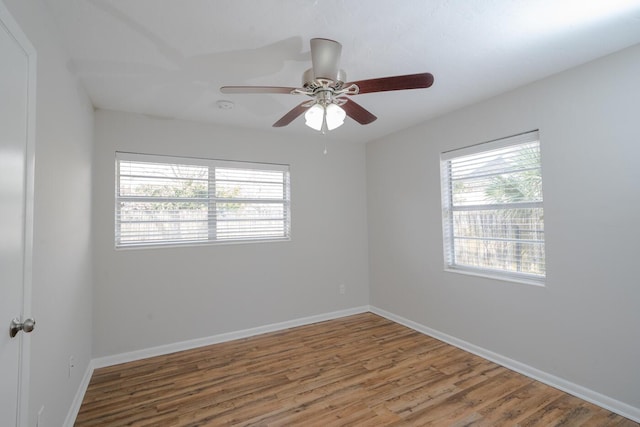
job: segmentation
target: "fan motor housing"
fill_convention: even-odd
[[[326,81],[326,79],[322,79],[316,80],[315,76],[312,68],[306,70],[303,74],[302,79],[302,87],[307,88],[322,87],[320,80]],[[336,79],[328,86],[338,89],[343,85],[346,80],[346,72],[340,68],[337,73]]]

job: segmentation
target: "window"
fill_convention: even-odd
[[[441,173],[445,266],[448,270],[475,273],[510,279],[541,283],[545,276],[545,258],[542,180],[538,131],[534,131],[441,154]]]
[[[290,238],[290,191],[288,166],[281,165],[158,156],[126,153],[116,153],[116,196],[115,241],[116,247],[123,247],[268,240],[283,240]]]

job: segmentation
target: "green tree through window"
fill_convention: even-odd
[[[448,268],[453,269],[482,271],[535,280],[540,280],[545,276],[544,249],[544,230],[542,200],[542,180],[539,143],[536,133],[516,136],[513,141],[501,140],[447,153],[443,155],[442,170],[445,253]]]

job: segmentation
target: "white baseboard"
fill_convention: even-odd
[[[229,341],[311,324],[367,312],[373,313],[469,352],[558,389],[640,423],[640,409],[527,365],[470,343],[425,326],[374,306],[362,306],[349,309],[311,316],[278,323],[191,340],[146,349],[93,359],[89,364],[77,392],[64,424],[65,427],[72,427],[76,418],[94,370],[100,368],[142,359]]]
[[[484,358],[512,370],[589,402],[640,423],[640,408],[635,407],[561,378],[491,351],[425,326],[410,320],[370,305],[369,311],[422,333]]]
[[[68,413],[63,425],[65,427],[73,427],[78,414],[85,394],[91,379],[94,369],[93,361],[90,361],[85,372],[81,382],[75,395]]]
[[[363,306],[331,312],[253,328],[216,335],[208,337],[185,341],[116,355],[97,358],[90,361],[63,425],[65,427],[73,427],[93,373],[95,369],[138,360],[146,358],[168,354],[176,352],[253,336],[270,332],[274,332],[294,327],[307,325],[357,314],[368,312],[370,306]]]
[[[138,360],[172,353],[248,337],[257,335],[320,322],[339,318],[356,314],[364,313],[369,311],[369,306],[362,306],[353,308],[321,314],[263,326],[201,338],[140,350],[110,356],[100,357],[92,360],[95,369]]]

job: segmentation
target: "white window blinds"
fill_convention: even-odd
[[[115,239],[116,247],[132,247],[137,246],[288,239],[290,235],[290,199],[289,166],[281,165],[158,156],[127,153],[116,153],[116,198]]]
[[[540,148],[538,131],[527,133],[441,154],[441,158],[444,247],[446,267],[453,270],[464,270],[510,278],[517,278],[539,282],[545,277],[544,221]]]

